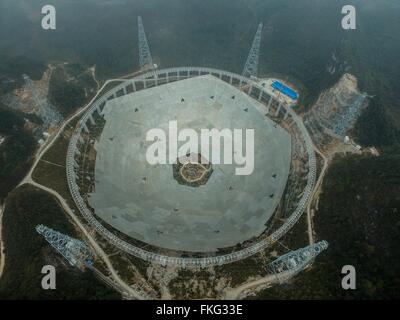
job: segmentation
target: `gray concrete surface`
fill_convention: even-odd
[[[104,110],[106,124],[98,144],[95,174],[96,180],[95,192],[90,194],[89,202],[97,215],[120,231],[130,236],[153,245],[176,250],[210,252],[242,242],[262,233],[281,198],[289,172],[291,145],[290,135],[265,116],[260,104],[230,85],[211,76],[203,76],[180,81],[134,93],[109,101]],[[170,120],[178,120],[178,128],[230,128],[255,129],[255,168],[253,174],[248,176],[235,176],[235,165],[213,164],[214,171],[206,185],[195,188],[178,184],[173,178],[171,164],[153,166],[147,163],[145,153],[150,143],[145,141],[146,132],[153,127],[167,130]]]

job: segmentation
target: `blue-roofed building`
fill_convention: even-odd
[[[272,87],[277,90],[281,92],[287,96],[294,100],[296,100],[298,99],[298,95],[295,91],[278,81],[274,81],[272,84]]]

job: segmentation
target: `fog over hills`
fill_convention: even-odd
[[[52,0],[51,4],[56,8],[56,30],[43,30],[41,9],[49,0],[0,0],[0,207],[3,213],[4,242],[9,260],[5,259],[4,276],[0,284],[0,298],[43,298],[51,295],[36,287],[40,274],[36,272],[44,261],[57,260],[55,251],[49,254],[48,244],[38,238],[34,226],[42,221],[52,224],[63,232],[80,237],[54,197],[43,190],[36,190],[32,186],[16,187],[31,167],[40,145],[76,112],[93,98],[106,80],[128,75],[139,70],[137,16],[142,17],[153,60],[160,69],[185,66],[217,68],[241,74],[259,22],[264,24],[262,35],[258,74],[260,78],[275,78],[285,80],[299,91],[300,99],[294,110],[307,127],[317,152],[317,172],[323,177],[310,201],[313,215],[307,222],[309,211],[304,214],[280,245],[275,243],[274,253],[279,254],[308,245],[308,233],[314,227],[315,241],[328,240],[329,248],[307,272],[300,273],[293,282],[259,292],[258,298],[307,299],[335,299],[399,298],[400,275],[400,220],[400,0]],[[215,279],[221,276],[225,285],[233,287],[260,275],[261,256],[255,255],[248,259],[197,273],[187,270],[179,271],[168,289],[173,298],[205,298],[194,289],[192,293],[186,286],[193,281],[212,289],[209,297],[216,298]],[[78,116],[63,129],[53,145],[38,163],[32,176],[41,184],[58,192],[71,205],[73,201],[66,182],[66,154],[69,142],[79,120]],[[74,273],[67,267],[62,270],[71,277],[70,283],[57,293],[57,298],[121,298],[114,291],[92,275]],[[49,130],[43,126],[33,93],[25,87],[23,74],[27,75],[46,97],[49,105],[60,114],[60,121]],[[113,253],[117,272],[131,281],[133,268],[146,282],[151,264],[133,256],[129,257]],[[342,291],[340,267],[346,264],[359,266],[359,291]],[[344,30],[341,25],[343,5],[355,5],[357,26],[356,30]],[[342,128],[345,113],[361,95],[366,102],[349,127]],[[348,133],[353,141],[346,144],[343,138]],[[163,290],[155,291],[154,296],[166,294]],[[339,127],[343,136],[332,134]],[[332,133],[321,132],[325,128]]]
[[[341,28],[341,8],[347,1],[328,1],[310,0],[298,1],[264,0],[233,1],[229,0],[181,1],[177,0],[165,1],[156,0],[136,1],[52,1],[57,11],[57,29],[48,33],[40,28],[40,9],[47,1],[19,1],[3,0],[0,6],[0,73],[18,78],[23,71],[29,74],[29,67],[33,77],[38,76],[38,68],[52,61],[78,61],[88,66],[96,64],[99,77],[105,79],[127,73],[138,68],[136,16],[142,15],[154,58],[161,67],[193,65],[216,67],[240,73],[246,57],[248,48],[258,23],[263,22],[265,26],[260,61],[260,74],[281,74],[299,83],[304,90],[306,106],[315,99],[321,90],[330,86],[338,80],[345,70],[358,76],[362,90],[374,95],[382,95],[385,113],[395,120],[390,124],[399,128],[398,116],[393,118],[393,113],[399,113],[399,85],[400,63],[396,57],[400,56],[400,38],[399,3],[395,1],[352,1],[357,9],[357,30],[347,32]],[[333,74],[326,70],[334,64],[338,64]],[[395,141],[372,141],[380,144],[391,143]],[[10,69],[10,62],[17,67]],[[338,60],[333,62],[333,54]]]

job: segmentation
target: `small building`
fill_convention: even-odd
[[[272,86],[271,84],[272,88],[273,88],[277,90],[294,100],[297,100],[298,98],[298,94],[292,89],[282,83],[278,81],[273,81]]]

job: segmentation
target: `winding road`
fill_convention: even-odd
[[[43,156],[52,146],[70,122],[84,113],[92,104],[102,91],[109,83],[125,81],[129,75],[120,78],[107,80],[98,90],[96,94],[88,104],[78,110],[66,120],[60,128],[48,138],[46,142],[37,150],[34,162],[28,173],[18,186],[26,184],[30,184],[51,194],[56,198],[65,211],[79,228],[88,241],[98,257],[102,259],[106,265],[112,279],[114,287],[119,288],[119,290],[127,299],[137,299],[141,300],[151,298],[135,290],[124,281],[120,277],[114,268],[108,256],[98,244],[90,233],[80,221],[73,211],[68,205],[65,199],[54,190],[33,181],[32,174]],[[278,275],[271,275],[244,283],[236,288],[229,288],[223,291],[223,297],[226,299],[238,299],[242,295],[244,291],[255,288],[262,285],[270,285],[287,279],[291,275],[288,273],[283,273]],[[328,162],[326,157],[314,146],[315,151],[324,159],[324,165],[318,179],[307,208],[308,231],[310,244],[314,243],[312,227],[312,221],[311,206],[319,192],[324,176],[328,167]],[[3,250],[3,243],[1,240],[1,219],[4,206],[0,208],[0,250]],[[4,267],[5,256],[2,252],[0,263],[0,278]],[[107,282],[111,279],[102,275],[103,280],[108,279]]]
[[[264,277],[246,282],[239,286],[235,288],[231,288],[227,289],[223,292],[223,299],[233,300],[240,299],[240,298],[244,291],[256,288],[257,287],[265,285],[271,285],[275,283],[287,280],[291,276],[290,272],[283,272],[283,273],[271,275],[268,275]],[[314,150],[323,158],[324,164],[315,186],[309,202],[307,208],[307,215],[309,243],[310,245],[314,244],[312,217],[313,209],[311,209],[313,203],[318,199],[321,189],[322,182],[326,173],[329,164],[328,160],[324,154],[314,145],[313,146]]]
[[[59,202],[66,213],[70,216],[73,221],[80,229],[83,235],[85,236],[96,253],[98,257],[101,257],[110,273],[110,274],[114,281],[120,289],[120,292],[126,297],[135,299],[142,300],[148,299],[148,297],[136,291],[120,278],[113,266],[107,255],[97,243],[90,233],[80,221],[68,205],[65,199],[62,198],[58,193],[51,189],[41,185],[37,183],[32,180],[26,183],[28,183],[49,193],[56,197]]]
[[[35,182],[32,178],[32,174],[43,156],[52,146],[57,139],[62,133],[68,124],[77,117],[83,114],[90,106],[109,83],[125,81],[127,79],[121,78],[113,79],[107,80],[88,104],[78,110],[66,120],[62,126],[54,133],[49,137],[45,144],[44,144],[37,150],[34,162],[28,173],[18,186],[18,187],[25,184],[30,184],[51,194],[57,199],[65,211],[79,228],[94,250],[97,256],[101,258],[106,265],[115,284],[119,289],[120,293],[127,298],[142,300],[150,298],[136,291],[120,278],[107,255],[97,243],[90,233],[80,221],[64,199],[54,190]],[[2,254],[0,264],[0,276],[4,266],[5,256],[6,255]],[[3,249],[3,242],[0,240],[0,248]],[[0,232],[1,230],[1,218],[2,214],[0,214]],[[0,213],[2,213],[4,207],[2,207]]]
[[[261,278],[241,284],[241,285],[235,288],[231,288],[224,290],[223,299],[228,300],[236,300],[240,299],[244,291],[248,290],[264,285],[270,285],[282,282],[286,280],[292,276],[292,272],[288,271],[277,274],[271,274]]]
[[[311,208],[313,203],[318,199],[321,189],[322,182],[326,173],[329,164],[328,160],[324,154],[314,145],[313,146],[314,150],[322,157],[324,162],[323,167],[316,183],[311,197],[307,207],[307,215],[309,243],[310,245],[314,244],[314,238],[313,223],[312,219],[314,211],[315,210]]]

